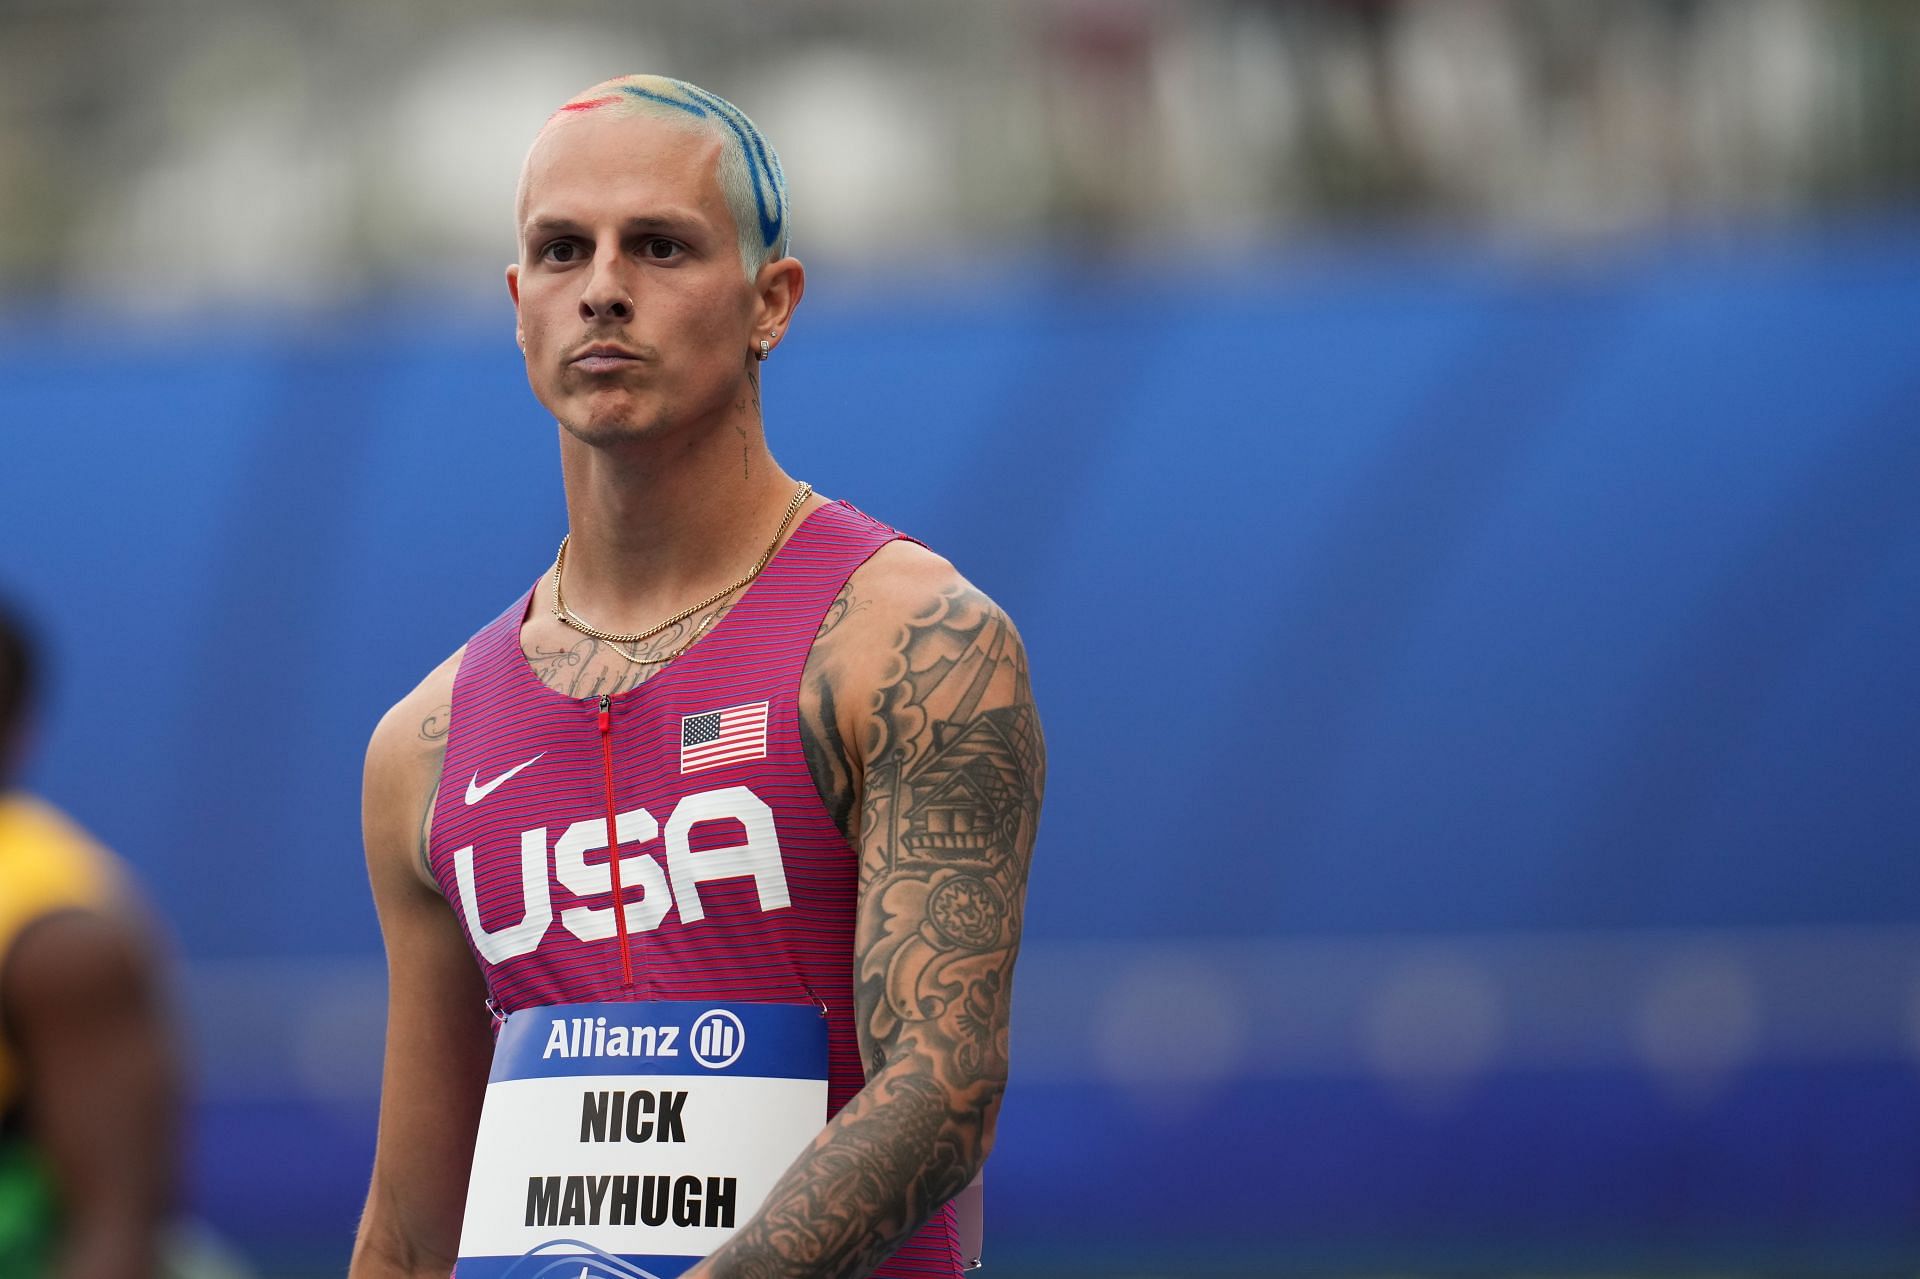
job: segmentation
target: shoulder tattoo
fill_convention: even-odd
[[[442,704],[429,712],[420,725],[419,738],[422,743],[423,758],[428,764],[429,783],[423,806],[417,850],[420,872],[428,884],[435,882],[431,868],[431,832],[438,788],[443,776],[451,714],[450,704]]]

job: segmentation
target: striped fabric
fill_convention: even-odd
[[[831,503],[806,518],[734,608],[700,641],[647,682],[612,699],[614,794],[636,999],[824,1002],[829,1020],[829,1106],[836,1112],[864,1083],[851,1006],[858,861],[819,798],[800,745],[797,704],[800,680],[819,622],[851,573],[898,534],[844,503]],[[431,870],[464,927],[495,1004],[502,1009],[624,998],[604,845],[607,806],[597,702],[554,693],[537,678],[522,653],[519,636],[531,591],[470,640],[455,679],[448,744],[430,841]],[[727,752],[740,758],[696,757],[702,766],[684,772],[688,720],[765,702],[764,750]],[[874,1274],[882,1276],[951,1279],[961,1268],[950,1210],[944,1209]],[[777,840],[779,876],[725,870],[751,861],[726,850]]]

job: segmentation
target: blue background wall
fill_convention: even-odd
[[[1736,246],[1679,245],[1555,263],[1413,248],[1272,264],[1205,281],[1006,274],[960,293],[818,283],[769,376],[770,438],[790,471],[930,541],[1015,614],[1030,644],[1053,757],[1009,1095],[989,1201],[998,1260],[1046,1274],[1123,1259],[1137,1268],[1808,1263],[1834,1270],[1920,1260],[1919,892],[1915,712],[1920,686],[1920,236],[1900,228]],[[132,858],[177,935],[202,1082],[194,1172],[200,1210],[276,1266],[344,1258],[371,1151],[381,972],[356,830],[360,756],[379,713],[546,567],[563,528],[552,427],[524,387],[504,315],[424,299],[322,324],[209,321],[174,338],[123,339],[112,316],[13,317],[1,353],[0,584],[39,618],[58,668],[32,781]]]

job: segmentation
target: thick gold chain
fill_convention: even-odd
[[[555,601],[552,614],[564,624],[582,634],[610,644],[637,644],[654,637],[716,604],[751,583],[770,561],[795,514],[812,491],[811,484],[802,483],[791,499],[770,543],[751,569],[741,578],[708,598],[652,627],[633,634],[609,633],[593,627],[575,615],[565,604],[561,585],[564,560],[570,534],[563,536],[552,571]],[[640,659],[625,653],[620,654],[636,664],[660,664],[676,656],[701,635],[714,619],[709,617],[702,622],[688,642],[664,659]]]

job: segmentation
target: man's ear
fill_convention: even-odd
[[[804,293],[805,269],[797,258],[787,256],[764,264],[756,277],[757,300],[754,326],[755,342],[766,337],[776,346],[787,332],[793,315]]]
[[[518,287],[519,263],[510,263],[505,270],[505,278],[508,292],[514,306],[516,321],[516,342],[524,352],[525,346],[525,334],[519,323],[519,291]]]

